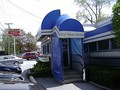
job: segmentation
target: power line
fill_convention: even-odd
[[[30,21],[30,19],[25,18],[21,16],[18,16],[10,13],[4,12],[10,16],[11,16],[15,18],[24,19],[22,20]],[[34,22],[39,23],[41,23],[36,20],[34,20]]]
[[[3,16],[5,20],[6,22],[6,20],[3,8],[2,9],[3,4],[2,0],[1,1],[2,6],[1,4],[0,7],[0,8],[2,12]]]
[[[19,9],[20,9],[25,12],[28,13],[28,14],[40,19],[42,19],[42,18],[35,15],[29,12],[15,4],[9,0],[7,1],[10,3]]]
[[[4,27],[2,23],[0,21],[0,23],[4,30]]]

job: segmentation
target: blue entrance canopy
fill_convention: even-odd
[[[80,32],[84,32],[82,24],[78,21],[77,20],[70,17],[66,14],[61,15],[57,20],[56,23],[56,27],[61,31],[73,31],[76,32],[74,31]]]
[[[71,46],[70,44],[71,52],[71,56],[73,63],[72,64],[74,68],[79,70],[79,68],[84,67],[83,56],[83,39],[81,38],[84,38],[84,30],[82,24],[77,20],[70,17],[66,14],[60,15],[60,10],[54,10],[47,14],[43,20],[43,23],[42,21],[41,27],[37,35],[38,36],[37,38],[42,40],[45,38],[43,37],[50,36],[51,38],[50,44],[51,46],[51,64],[53,76],[57,79],[61,81],[63,80],[63,68],[62,51],[62,39],[65,38],[69,38],[71,43],[70,42]],[[77,64],[73,62],[77,62],[76,61],[76,59],[78,63]],[[46,41],[45,39],[44,42]],[[78,66],[81,65],[80,67]],[[77,66],[79,67],[76,67]]]

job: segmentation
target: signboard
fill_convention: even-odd
[[[20,36],[20,30],[18,29],[11,29],[8,31],[8,35],[13,36]]]
[[[60,38],[84,38],[84,32],[76,32],[64,31],[60,31]]]

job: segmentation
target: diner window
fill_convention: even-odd
[[[99,41],[98,44],[98,50],[108,50],[109,48],[109,40],[101,40],[103,41]]]
[[[50,52],[50,44],[48,42],[47,47],[47,54],[51,53]]]
[[[43,49],[43,54],[46,54],[46,46],[44,44]]]
[[[84,52],[88,52],[88,44],[84,44]]]
[[[91,42],[93,43],[89,43],[89,50],[90,52],[94,52],[97,51],[97,46],[96,42]]]
[[[111,38],[111,48],[114,49],[118,49],[115,39],[114,37],[112,40]]]

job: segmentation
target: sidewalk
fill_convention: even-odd
[[[64,85],[59,84],[54,78],[50,77],[48,78],[35,78],[36,82],[41,85],[43,86],[48,90],[107,90],[102,88],[101,88],[97,86],[87,82],[79,82],[67,84],[62,84]]]

